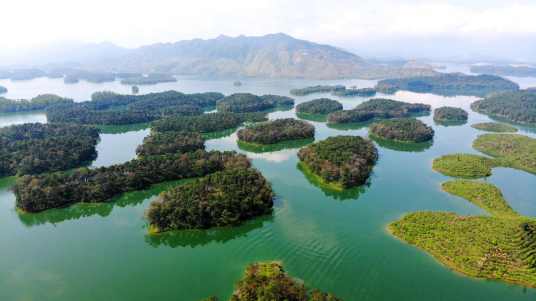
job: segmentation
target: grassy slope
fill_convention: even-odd
[[[512,132],[518,132],[517,128],[514,127],[510,125],[502,123],[490,122],[483,122],[485,123],[481,123],[473,124],[472,127],[476,129],[491,132],[503,133]]]
[[[473,146],[474,148],[483,153],[496,158],[497,165],[519,169],[532,173],[536,173],[536,139],[530,138],[526,136],[514,134],[485,134],[480,136],[474,141]]]
[[[447,155],[434,159],[432,168],[436,171],[448,176],[466,178],[478,178],[490,176],[492,173],[492,169],[495,165],[493,160],[481,156],[469,154],[453,154],[451,155]]]

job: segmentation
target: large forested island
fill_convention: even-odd
[[[265,95],[259,96],[249,93],[237,93],[225,97],[217,102],[217,108],[219,112],[245,113],[252,112],[260,112],[280,108],[291,108],[294,104],[294,100],[290,97],[274,95]]]
[[[168,131],[177,132],[194,132],[207,133],[218,132],[235,128],[246,122],[251,122],[266,121],[267,119],[265,113],[221,113],[209,113],[196,116],[172,116],[153,122],[151,126],[154,131],[164,132]]]
[[[471,104],[471,108],[475,111],[495,117],[502,118],[512,122],[531,124],[536,124],[536,91],[528,90],[520,90],[522,91],[508,92],[492,95],[481,100],[479,100]]]
[[[399,90],[404,90],[421,93],[431,93],[443,95],[466,95],[485,96],[491,93],[496,92],[515,91],[519,90],[519,86],[515,83],[509,80],[493,75],[467,75],[460,73],[445,73],[432,76],[414,77],[392,79],[388,79],[379,81],[376,87],[377,91],[385,93],[393,93]]]
[[[296,107],[296,112],[300,114],[322,115],[326,115],[333,112],[342,110],[344,108],[340,102],[327,98],[320,98],[298,104]]]
[[[185,94],[175,91],[164,91],[166,92],[152,93],[141,95],[123,95],[110,92],[98,92],[93,94],[91,101],[52,106],[47,109],[47,117],[49,122],[66,122],[82,124],[101,125],[120,125],[141,123],[145,123],[162,118],[166,116],[179,115],[198,115],[202,114],[204,110],[211,109],[216,105],[216,101],[223,98],[223,94],[212,92],[205,93]]]
[[[314,126],[307,122],[290,118],[278,119],[270,121],[251,125],[238,131],[237,135],[240,142],[244,142],[254,144],[259,144],[264,145],[277,143],[290,140],[307,139],[314,138],[315,129]]]
[[[448,124],[451,123],[463,123],[467,121],[468,117],[468,113],[464,110],[460,108],[444,106],[445,107],[440,107],[435,109],[433,118],[435,122]]]
[[[367,180],[378,157],[377,149],[371,141],[358,136],[335,136],[326,139],[303,148],[299,151],[298,156],[304,172],[310,173],[318,177],[318,182],[321,184],[336,190],[340,190],[364,184]]]
[[[376,98],[362,103],[352,110],[347,110],[334,112],[328,115],[328,122],[333,124],[350,123],[357,123],[370,121],[374,119],[384,119],[409,117],[417,115],[422,115],[429,114],[431,109],[430,105],[416,103],[416,104],[409,103],[387,99]]]
[[[90,162],[96,158],[97,154],[95,147],[99,137],[99,131],[94,128],[76,125],[27,123],[22,125],[14,125],[0,129],[0,177],[6,176],[32,174],[38,174],[46,172],[65,170],[80,166]]]
[[[159,198],[151,203],[147,211],[147,216],[151,226],[151,232],[155,233],[172,230],[189,229],[207,229],[213,227],[219,227],[237,225],[242,222],[271,212],[273,204],[273,195],[270,185],[258,171],[252,168],[244,167],[236,167],[223,170],[186,184],[177,186],[161,194]]]
[[[30,100],[13,100],[0,97],[0,113],[10,113],[21,112],[38,111],[45,110],[49,107],[57,105],[66,105],[73,104],[73,100],[65,98],[52,94],[43,94],[35,97]]]
[[[370,125],[369,130],[372,135],[383,139],[392,140],[400,142],[406,142],[419,143],[428,141],[434,138],[434,130],[419,120],[414,118],[400,118],[402,119],[384,120]]]
[[[522,66],[500,65],[473,65],[469,68],[472,73],[487,74],[492,74],[502,76],[529,77],[536,77],[536,67]]]
[[[246,301],[275,300],[302,301],[342,301],[332,294],[319,291],[320,290],[306,288],[303,282],[288,275],[280,262],[260,262],[249,265],[246,269],[244,277],[238,283],[234,292],[229,301]],[[219,301],[214,296],[203,301]]]
[[[141,157],[178,153],[182,153],[194,151],[200,149],[204,149],[204,140],[200,134],[195,132],[160,132],[152,131],[150,135],[144,138],[143,143],[136,150],[137,155]]]

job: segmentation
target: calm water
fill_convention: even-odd
[[[80,205],[33,215],[19,215],[14,208],[15,197],[10,191],[11,179],[0,180],[0,300],[198,300],[211,294],[227,299],[247,264],[261,260],[281,260],[292,275],[303,279],[309,286],[333,292],[346,300],[536,300],[536,290],[497,282],[473,279],[449,271],[423,252],[391,237],[385,230],[386,225],[406,213],[419,210],[446,210],[464,214],[485,214],[482,210],[461,199],[449,195],[440,191],[440,183],[448,178],[431,171],[431,161],[438,156],[454,152],[475,152],[470,145],[479,133],[468,125],[490,119],[472,111],[467,125],[446,127],[433,124],[431,116],[420,118],[435,129],[436,136],[432,147],[410,151],[396,150],[389,146],[379,148],[380,157],[369,186],[341,195],[325,192],[311,183],[297,168],[297,150],[289,149],[271,153],[246,153],[253,163],[272,184],[277,197],[275,209],[272,215],[249,222],[238,228],[206,231],[185,231],[159,236],[147,236],[147,226],[143,214],[153,196],[166,187],[160,186],[148,191],[125,194],[110,204]],[[238,91],[261,93],[288,94],[289,89],[321,82],[297,81],[245,81],[242,87],[232,87],[232,81],[204,81],[182,80],[177,83],[140,88],[142,93],[172,89],[188,92],[219,91],[226,94]],[[128,93],[128,88],[115,83],[98,85],[84,83],[68,86],[57,80],[40,79],[27,82],[0,82],[11,90],[7,97],[32,97],[39,93],[52,92],[79,100],[87,99],[95,90],[111,90]],[[536,215],[536,176],[524,172],[500,168],[488,180],[499,186],[515,209],[526,215]],[[92,166],[105,166],[130,160],[135,157],[135,148],[149,131],[142,130],[118,134],[103,134],[98,147],[99,155]],[[430,103],[433,107],[451,105],[468,109],[473,97],[444,97],[427,94],[399,92],[393,98],[406,101]],[[333,130],[322,123],[315,123],[317,140],[334,135],[367,135],[367,129]],[[45,122],[44,114],[0,116],[0,125],[34,121]],[[209,149],[238,150],[234,134],[206,142]],[[333,81],[337,83],[370,88],[374,81]],[[345,108],[352,108],[366,98],[343,99]],[[270,118],[295,117],[293,111],[271,113]],[[322,96],[297,97],[298,102]],[[534,136],[532,129],[523,129],[521,133]]]

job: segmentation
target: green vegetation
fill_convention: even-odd
[[[384,139],[402,142],[420,143],[432,140],[434,135],[434,130],[419,120],[412,118],[404,118],[402,119],[384,120],[370,125],[369,129],[371,134]]]
[[[520,217],[510,206],[503,196],[500,190],[495,186],[491,184],[482,182],[466,180],[455,180],[453,181],[449,181],[442,184],[442,189],[451,194],[464,198],[477,206],[485,210],[493,216],[498,217]]]
[[[0,94],[3,94],[8,92],[8,89],[6,87],[2,86],[0,86]]]
[[[93,83],[98,83],[111,82],[115,81],[116,77],[115,73],[101,72],[97,72],[82,70],[66,70],[64,79],[64,83],[69,84],[77,83],[81,80],[85,80],[85,81]]]
[[[138,156],[142,157],[158,155],[181,153],[195,151],[200,149],[204,149],[204,141],[199,133],[179,132],[152,132],[149,136],[145,137],[142,145],[138,146],[136,152]]]
[[[331,99],[325,98],[315,99],[310,101],[304,102],[296,106],[296,112],[300,114],[322,115],[326,115],[333,112],[342,110],[343,108],[342,104],[337,101]]]
[[[473,124],[472,126],[473,128],[485,131],[492,132],[502,133],[513,132],[518,132],[517,128],[514,127],[510,125],[502,123],[490,122],[484,122],[486,123],[481,123]]]
[[[262,175],[255,169],[244,167],[239,167],[216,172],[205,177],[186,184],[181,185],[162,193],[159,198],[151,203],[147,211],[147,217],[150,223],[151,232],[156,233],[172,230],[191,229],[206,229],[214,227],[220,227],[237,225],[252,218],[270,213],[273,205],[273,196],[271,187]]]
[[[515,83],[509,80],[493,75],[465,75],[461,73],[440,73],[433,76],[422,76],[380,80],[376,87],[377,92],[389,93],[393,93],[399,90],[404,90],[421,93],[432,93],[442,95],[467,95],[484,96],[494,92],[517,91],[520,87]]]
[[[349,89],[340,89],[332,91],[332,95],[343,97],[371,97],[375,95],[376,95],[376,89],[372,88],[359,88],[361,89],[355,88],[351,88]]]
[[[156,121],[152,123],[152,129],[159,132],[171,131],[178,132],[196,132],[205,133],[220,132],[226,130],[233,129],[239,126],[245,122],[252,122],[265,121],[267,119],[264,113],[247,113],[243,114],[227,113],[208,113],[197,116],[177,116],[169,117]]]
[[[434,110],[433,120],[441,124],[450,124],[454,123],[457,124],[461,124],[465,123],[468,119],[468,113],[464,110],[460,108],[444,106]]]
[[[378,157],[377,150],[372,142],[359,136],[337,136],[335,137],[330,137],[325,140],[312,144],[302,149],[298,152],[298,156],[306,168],[321,178],[323,184],[330,186],[335,190],[339,190],[363,184],[366,182]]]
[[[84,168],[70,172],[62,172],[32,176],[25,176],[18,178],[14,190],[16,197],[16,207],[28,212],[37,212],[52,208],[64,207],[79,202],[95,203],[108,201],[113,197],[125,192],[144,189],[154,184],[174,180],[204,176],[224,169],[245,166],[249,166],[249,162],[246,157],[232,152],[221,152],[215,151],[207,152],[200,150],[189,153],[146,157],[132,160],[126,163],[93,169]]]
[[[492,174],[492,169],[495,165],[494,160],[477,155],[467,154],[454,154],[450,155],[447,155],[434,159],[433,164],[433,169],[436,171],[448,176],[466,178],[476,178],[487,177]]]
[[[315,129],[314,126],[304,121],[288,118],[286,119],[278,119],[271,121],[250,125],[245,128],[238,131],[237,135],[239,140],[245,142],[264,145],[277,143],[290,140],[297,140],[314,138]]]
[[[163,74],[151,73],[146,76],[140,75],[136,76],[126,77],[121,80],[121,84],[126,85],[152,85],[160,83],[172,82],[176,82],[177,80],[174,76],[167,74]]]
[[[0,128],[0,177],[15,175],[36,174],[53,171],[65,170],[80,166],[90,162],[96,158],[97,154],[95,147],[99,137],[99,131],[93,128],[75,125],[61,124],[49,124],[28,123]]]
[[[246,151],[256,153],[274,152],[279,151],[285,149],[291,149],[300,148],[313,142],[314,142],[314,138],[309,138],[305,139],[289,140],[271,144],[264,144],[250,143],[239,140],[237,140],[237,144],[240,149]]]
[[[423,104],[414,104],[387,99],[370,99],[370,100],[362,103],[352,110],[347,110],[334,112],[328,115],[328,122],[333,124],[352,123],[360,123],[374,120],[375,119],[384,119],[409,117],[417,115],[430,114],[430,106]]]
[[[491,95],[485,98],[472,103],[471,107],[474,111],[494,117],[498,117],[506,120],[512,122],[528,124],[536,124],[536,91],[530,90],[520,90],[522,91],[508,92]]]
[[[33,98],[30,100],[12,100],[0,97],[0,113],[28,112],[29,111],[39,111],[44,110],[51,106],[58,105],[72,104],[73,100],[71,99],[63,98],[59,96],[51,94],[44,94]]]
[[[217,106],[216,106],[219,112],[243,113],[256,112],[261,112],[281,108],[291,108],[294,104],[294,100],[290,97],[274,95],[267,95],[259,96],[248,93],[237,93],[228,96],[218,101]]]
[[[345,86],[339,85],[318,85],[316,86],[312,86],[299,89],[294,89],[290,90],[290,94],[297,96],[303,96],[315,93],[329,93],[346,89]]]
[[[281,263],[277,262],[262,262],[249,265],[246,269],[244,277],[239,281],[233,294],[229,301],[257,301],[261,300],[280,301],[289,301],[293,300],[298,301],[340,301],[340,299],[331,294],[322,292],[317,290],[310,290],[306,288],[302,282],[291,277],[285,272]]]
[[[485,134],[478,137],[473,143],[473,147],[479,151],[495,158],[496,165],[524,170],[531,173],[536,173],[536,139],[530,138],[526,136],[514,134]]]
[[[391,150],[407,152],[421,152],[426,150],[430,148],[433,144],[433,139],[425,142],[416,143],[408,142],[401,142],[393,140],[385,139],[379,137],[373,134],[368,137],[375,142],[381,147],[386,148]]]
[[[536,77],[536,68],[527,66],[521,66],[499,65],[474,65],[469,68],[472,73],[487,74],[492,74],[502,76],[529,77]]]

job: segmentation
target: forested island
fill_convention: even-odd
[[[434,130],[419,120],[414,118],[402,118],[400,119],[386,120],[374,123],[369,127],[370,133],[374,136],[384,139],[402,142],[420,143],[432,140],[434,135]]]
[[[0,85],[0,94],[4,94],[8,92],[8,89],[5,87]]]
[[[281,300],[296,301],[343,301],[332,294],[319,291],[320,290],[306,288],[303,282],[288,275],[280,262],[260,262],[249,265],[246,269],[244,276],[238,283],[234,292],[229,301],[249,301],[270,300],[277,301]],[[209,297],[203,301],[218,301],[217,297]]]
[[[332,95],[343,97],[371,97],[375,95],[376,95],[376,89],[372,88],[347,88],[343,89],[339,89],[332,91]]]
[[[10,113],[21,112],[40,111],[45,110],[51,106],[73,104],[73,99],[64,98],[53,94],[43,94],[35,97],[30,100],[13,100],[0,97],[0,113]]]
[[[303,88],[290,90],[290,94],[297,96],[304,96],[315,93],[331,93],[338,90],[345,90],[346,88],[345,86],[341,85],[319,85],[315,86],[311,86]]]
[[[169,154],[158,156],[150,156],[132,160],[126,163],[93,169],[82,168],[71,172],[61,172],[31,176],[24,176],[17,179],[14,189],[17,208],[27,212],[37,212],[53,208],[64,207],[75,203],[84,202],[92,203],[109,201],[114,197],[124,192],[141,190],[158,183],[189,178],[200,177],[229,168],[248,167],[250,163],[246,157],[232,152],[225,152],[196,150],[198,151],[181,154]]]
[[[139,157],[143,157],[159,155],[181,153],[190,152],[202,149],[204,149],[204,140],[200,134],[195,132],[160,132],[152,131],[150,135],[144,138],[143,143],[136,149],[136,153]]]
[[[469,68],[472,73],[487,74],[492,74],[502,76],[529,77],[536,77],[536,67],[522,66],[498,65],[473,65]]]
[[[94,128],[76,125],[62,124],[51,124],[27,123],[22,125],[16,125],[0,128],[0,177],[17,175],[36,174],[55,171],[66,170],[89,163],[98,156],[95,147],[99,138],[99,131]]]
[[[484,131],[502,133],[506,133],[511,132],[511,133],[519,131],[518,130],[518,129],[510,125],[502,123],[490,122],[483,122],[485,123],[481,123],[473,124],[472,127],[476,129]]]
[[[471,105],[471,109],[477,112],[488,115],[492,117],[499,117],[511,122],[530,124],[536,124],[536,91],[530,90],[520,90],[522,91],[508,92],[491,95],[485,98],[472,103]]]
[[[340,102],[327,98],[320,98],[298,104],[296,107],[296,112],[300,114],[321,115],[326,115],[333,112],[342,110],[344,108]]]
[[[152,123],[151,127],[154,131],[163,132],[169,131],[178,132],[190,132],[209,133],[222,131],[235,128],[246,122],[252,122],[267,121],[266,114],[262,113],[245,113],[241,114],[231,113],[209,113],[196,116],[174,116],[161,119]]]
[[[281,108],[291,108],[294,104],[294,100],[290,97],[274,95],[265,95],[259,96],[249,93],[236,93],[219,100],[216,106],[219,112],[244,113],[255,112],[259,112]]]
[[[411,77],[405,78],[387,79],[379,81],[375,88],[379,92],[391,94],[399,90],[405,90],[420,93],[431,93],[448,96],[455,95],[464,95],[485,96],[491,93],[510,91],[515,91],[519,90],[519,85],[509,80],[493,75],[467,75],[460,73],[440,73],[433,76]]]
[[[121,80],[121,84],[126,85],[154,85],[159,83],[176,82],[177,80],[175,77],[169,74],[151,73],[147,75],[126,76]]]
[[[237,135],[240,142],[245,142],[253,144],[259,144],[264,145],[277,143],[290,140],[309,139],[314,138],[315,129],[314,126],[307,122],[290,118],[285,119],[278,119],[261,123],[250,125],[245,128],[238,131]]]
[[[175,91],[164,91],[166,92],[152,93],[141,95],[123,95],[110,92],[97,92],[92,95],[92,100],[84,102],[52,106],[47,109],[47,115],[48,121],[57,123],[66,122],[81,124],[100,125],[121,125],[141,123],[145,123],[168,116],[179,115],[200,115],[205,110],[212,109],[215,105],[217,100],[223,98],[223,94],[212,92],[203,93],[185,94]]]
[[[111,82],[115,81],[116,77],[115,73],[103,72],[98,72],[82,70],[77,70],[69,69],[62,72],[65,74],[64,81],[65,84],[72,84],[77,83],[81,80],[84,80],[88,82],[95,83],[100,83]]]
[[[151,202],[146,214],[150,224],[150,233],[157,233],[171,230],[192,229],[206,229],[214,227],[234,226],[252,218],[270,213],[273,205],[273,194],[270,185],[258,171],[252,168],[243,167],[231,168],[216,172],[186,184],[180,185],[162,193],[157,200]]]
[[[328,122],[334,124],[357,123],[370,121],[374,119],[378,119],[401,118],[429,114],[431,109],[429,105],[416,103],[416,104],[408,103],[389,99],[374,98],[362,103],[352,110],[347,110],[334,112],[328,115]]]
[[[460,108],[444,106],[435,109],[433,119],[437,122],[441,124],[460,124],[465,123],[468,119],[468,113],[464,110]]]
[[[315,143],[303,148],[297,153],[304,172],[313,174],[317,176],[320,184],[328,186],[336,190],[341,190],[363,184],[366,182],[378,157],[377,149],[371,141],[358,136],[335,136]]]

